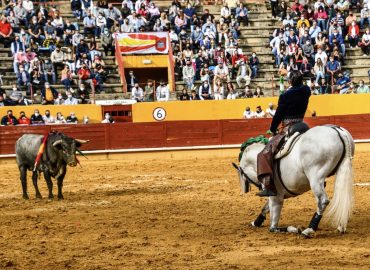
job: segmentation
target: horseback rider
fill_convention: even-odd
[[[280,95],[276,112],[272,120],[269,131],[274,135],[262,151],[257,155],[257,171],[258,179],[262,184],[263,190],[256,194],[262,197],[276,196],[277,193],[273,178],[273,158],[282,143],[289,126],[299,122],[302,122],[306,111],[311,93],[310,88],[303,84],[303,75],[298,71],[291,71],[289,78],[290,88],[284,93]],[[278,133],[278,127],[282,122],[282,130]]]

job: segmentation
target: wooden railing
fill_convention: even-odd
[[[240,144],[249,138],[265,133],[271,123],[271,119],[266,118],[262,119],[253,119],[186,121],[169,121],[146,123],[126,123],[104,124],[94,124],[26,126],[18,126],[2,127],[0,130],[0,154],[13,154],[15,142],[22,134],[29,133],[44,134],[53,130],[57,130],[75,138],[85,139],[89,139],[90,143],[83,146],[83,150],[133,149],[140,148],[173,147],[196,146],[221,145]],[[350,132],[354,139],[370,139],[370,114],[363,114],[361,115],[353,115],[314,117],[305,118],[305,120],[311,127],[319,125],[332,124],[344,127]]]
[[[120,47],[118,41],[117,36],[115,36],[115,53],[116,61],[118,65],[118,70],[120,78],[121,83],[123,87],[122,88],[123,93],[126,93],[127,91],[127,84],[125,76],[124,68],[121,51],[120,52]]]

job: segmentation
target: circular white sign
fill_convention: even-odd
[[[161,121],[165,119],[166,117],[166,112],[164,108],[158,107],[154,109],[153,114],[153,118],[158,121]]]

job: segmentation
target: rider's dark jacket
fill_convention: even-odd
[[[306,111],[311,93],[310,88],[304,85],[292,87],[284,93],[280,95],[277,109],[272,121],[270,128],[270,132],[276,133],[278,127],[281,122],[286,119],[298,119],[303,118]]]

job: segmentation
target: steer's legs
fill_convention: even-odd
[[[280,231],[278,227],[278,225],[282,208],[283,206],[284,199],[283,195],[278,194],[277,196],[273,196],[269,197],[270,220],[270,232],[278,232]]]
[[[49,199],[53,199],[54,198],[53,191],[53,185],[49,171],[45,171],[44,173],[44,177],[48,188],[49,194]]]
[[[269,211],[269,201],[267,200],[261,211],[261,212],[257,218],[252,222],[251,223],[252,226],[258,227],[262,226],[262,225],[266,218],[266,215]]]
[[[64,199],[62,192],[63,182],[66,172],[66,168],[65,167],[61,174],[56,177],[57,181],[58,189],[58,198],[59,200]]]
[[[329,203],[329,200],[327,195],[325,191],[325,178],[323,178],[316,181],[310,181],[311,188],[315,196],[315,198],[317,202],[317,211],[312,218],[308,227],[308,228],[303,231],[302,234],[307,237],[311,237],[312,233],[317,230],[319,224],[325,209]]]
[[[33,183],[36,193],[36,198],[37,198],[41,199],[42,197],[40,192],[38,188],[38,182],[37,184],[38,178],[38,173],[37,171],[33,171],[32,175],[32,179]]]
[[[27,168],[23,166],[22,166],[19,168],[20,172],[20,178],[22,186],[23,196],[24,199],[29,199],[29,197],[27,193]]]

